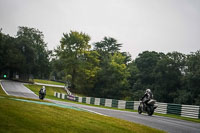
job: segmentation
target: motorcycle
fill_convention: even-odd
[[[46,94],[43,92],[39,91],[39,99],[43,100],[44,99]]]
[[[147,115],[152,116],[154,112],[154,110],[159,106],[155,105],[156,101],[157,100],[152,99],[148,101],[146,105],[143,101],[140,101],[140,105],[138,107],[138,112],[139,114],[144,113],[142,112],[149,114]]]

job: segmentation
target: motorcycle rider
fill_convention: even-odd
[[[43,99],[46,94],[46,90],[44,85],[40,90],[39,93],[40,94],[41,94],[43,98],[41,99]]]
[[[148,102],[152,99],[153,99],[153,95],[150,89],[146,89],[146,91],[143,97],[140,99],[143,103],[143,106],[145,109],[147,104],[148,106]]]

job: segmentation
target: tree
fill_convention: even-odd
[[[84,95],[85,94],[92,96],[95,96],[94,87],[95,84],[97,80],[97,74],[100,69],[99,66],[99,54],[95,51],[85,51],[84,55],[84,59],[82,59],[80,63],[80,67],[79,70],[77,70],[79,76],[77,78],[77,85],[76,83],[77,88],[81,89],[81,91]]]
[[[0,30],[0,73],[6,73],[8,74],[8,78],[13,78],[13,74],[17,72],[21,72],[23,69],[23,65],[25,61],[25,57],[23,56],[22,49],[20,49],[17,43],[17,42],[16,38],[3,34]]]
[[[29,69],[27,71],[28,74],[32,74],[37,78],[48,78],[50,69],[49,62],[49,52],[51,52],[47,50],[47,45],[44,41],[44,36],[42,32],[36,29],[27,27],[19,27],[17,34],[18,46],[19,44],[21,48],[25,57],[26,57],[26,64],[29,65],[25,68]]]
[[[56,53],[58,57],[58,59],[57,63],[60,69],[59,71],[63,71],[63,78],[67,75],[71,75],[71,88],[76,91],[85,93],[91,91],[90,89],[92,88],[95,81],[95,77],[98,70],[99,70],[98,66],[99,60],[98,61],[99,56],[97,52],[96,51],[92,51],[90,50],[91,46],[89,45],[90,37],[84,33],[80,33],[75,31],[71,31],[70,33],[63,34],[63,36],[60,41],[61,45],[56,49]]]
[[[140,75],[139,69],[137,67],[134,60],[133,62],[132,60],[132,62],[128,64],[127,69],[130,74],[129,78],[128,76],[128,81],[130,86],[129,88],[129,92],[126,97],[127,97],[127,100],[137,100],[141,98],[141,97],[144,93],[143,88],[142,90],[143,86],[141,83],[141,81],[139,77]]]
[[[75,83],[78,76],[78,71],[80,67],[80,61],[84,56],[84,52],[90,48],[89,44],[90,37],[87,35],[83,33],[80,33],[71,31],[69,34],[63,34],[63,36],[61,39],[60,43],[61,43],[60,47],[60,51],[57,52],[57,53],[61,60],[65,63],[64,66],[65,67],[67,67],[67,69],[65,69],[66,74],[70,74],[72,77],[72,82],[71,80],[72,88],[75,89],[76,87],[76,83]]]
[[[140,89],[150,88],[153,88],[153,84],[155,83],[154,70],[156,66],[158,61],[160,60],[160,55],[162,55],[154,51],[150,52],[151,51],[144,51],[143,53],[139,54],[139,56],[135,59],[135,63],[139,71],[139,75],[138,75],[140,79],[141,83],[142,85],[143,83],[143,88]]]
[[[129,73],[127,70],[127,65],[130,60],[130,55],[129,55],[125,53],[120,53],[119,51],[122,44],[119,44],[116,39],[108,37],[103,37],[105,38],[101,41],[94,44],[94,50],[95,50],[99,53],[100,57],[100,70],[97,75],[97,81],[95,85],[95,90],[96,94],[102,97],[113,98],[124,98],[127,93],[128,86],[129,86],[127,78],[129,77]]]
[[[102,97],[113,98],[124,98],[126,93],[129,86],[127,78],[129,77],[129,71],[128,73],[126,64],[124,64],[125,57],[120,53],[116,53],[113,55],[109,55],[111,56],[110,59],[107,64],[104,64],[104,66],[101,66],[101,70],[99,72],[97,76],[97,80],[98,79],[95,86],[95,91],[98,95]]]
[[[111,37],[104,37],[104,39],[102,41],[98,42],[97,41],[94,45],[94,47],[95,45],[94,50],[99,51],[97,52],[101,55],[104,55],[113,54],[119,51],[121,46],[123,45],[119,43],[117,43],[117,40]]]
[[[121,53],[125,58],[124,63],[127,65],[132,61],[131,54],[127,52],[121,52]]]
[[[190,93],[191,93],[192,97],[192,104],[200,105],[200,94],[199,96],[200,92],[200,50],[196,51],[198,52],[192,53],[189,55],[188,54],[187,60],[186,67],[187,65],[186,70],[186,75],[185,75],[187,83],[187,88]]]
[[[169,53],[166,55],[162,53],[153,52],[145,51],[136,58],[135,63],[139,71],[137,75],[137,77],[133,86],[132,90],[136,91],[136,92],[140,90],[144,90],[147,88],[151,88],[154,93],[155,98],[160,101],[163,102],[174,102],[174,98],[178,96],[178,95],[177,91],[181,89],[181,84],[182,72],[184,67],[185,57],[183,54],[176,52]]]

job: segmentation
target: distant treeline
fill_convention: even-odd
[[[44,41],[44,35],[38,30],[33,28],[23,27],[19,27],[16,37],[12,37],[8,35],[4,34],[0,29],[0,74],[2,78],[2,74],[6,72],[8,74],[8,78],[14,78],[15,75],[19,75],[21,79],[26,79],[30,76],[38,78],[43,78],[48,76],[50,72],[49,51],[47,50],[47,46],[45,42]]]
[[[18,74],[20,78],[26,78],[31,76],[35,78],[47,78],[53,80],[60,80],[67,82],[73,92],[84,94],[88,96],[130,100],[138,100],[143,95],[146,88],[150,88],[152,91],[156,100],[162,102],[188,104],[200,105],[200,50],[187,55],[177,52],[173,52],[165,54],[160,52],[150,51],[145,51],[139,54],[136,59],[132,60],[130,54],[125,52],[119,52],[123,44],[118,43],[116,39],[109,37],[104,37],[102,41],[94,43],[92,48],[90,43],[89,45],[90,36],[81,32],[72,31],[69,33],[64,33],[60,41],[60,45],[53,51],[48,50],[45,42],[43,33],[36,29],[25,27],[19,27],[16,37],[12,37],[3,33],[0,30],[0,74],[9,71],[11,78],[14,74]]]

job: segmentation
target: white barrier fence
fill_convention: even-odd
[[[82,103],[98,105],[100,105],[108,107],[113,107],[121,109],[130,109],[137,110],[140,103],[139,101],[127,101],[112,99],[99,98],[89,97],[70,97],[69,95],[63,94],[61,94],[56,92],[55,91],[54,96],[63,99],[67,99]],[[158,106],[156,110],[155,111],[156,113],[165,114],[172,114],[179,115],[183,117],[195,118],[200,119],[200,106],[187,105],[175,104],[167,103],[163,103],[157,102],[156,105]]]

